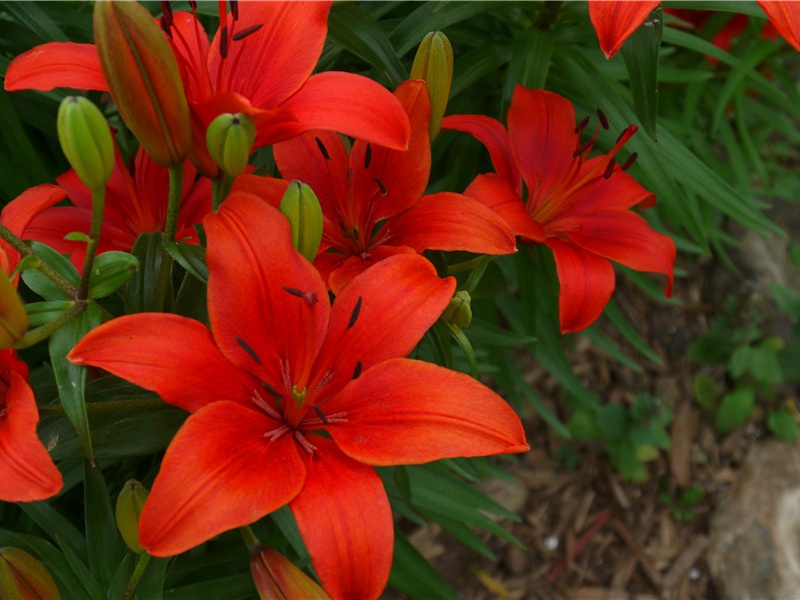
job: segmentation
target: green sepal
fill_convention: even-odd
[[[625,63],[630,79],[635,111],[646,132],[653,140],[657,142],[658,80],[658,56],[662,38],[663,26],[663,15],[660,3],[648,16],[642,25],[636,29],[623,45],[620,51]]]
[[[68,419],[77,433],[86,456],[93,461],[92,443],[85,403],[86,368],[70,363],[65,357],[83,336],[101,323],[100,308],[94,304],[89,304],[82,314],[70,320],[50,337],[49,352],[60,400]]]
[[[88,294],[90,298],[100,298],[105,297],[113,293],[128,281],[139,269],[139,261],[131,254],[119,251],[109,251],[99,255],[95,259],[90,280]]]

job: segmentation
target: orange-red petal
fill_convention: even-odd
[[[499,215],[509,226],[514,234],[532,242],[543,242],[545,238],[545,232],[543,226],[532,218],[526,210],[522,200],[507,181],[496,174],[478,175],[465,191],[464,194],[477,200]]]
[[[660,0],[651,1],[631,0],[627,1],[605,0],[589,0],[589,7],[590,19],[595,29],[602,49],[607,59],[614,56],[627,38],[641,25],[652,10],[659,4]]]
[[[767,15],[770,21],[775,27],[784,39],[796,49],[800,51],[800,5],[796,2],[772,0],[767,1],[763,0],[759,0],[758,3]]]
[[[19,55],[9,64],[4,83],[6,91],[16,91],[28,89],[47,91],[60,87],[87,90],[109,91],[102,72],[96,47],[91,44],[81,44],[70,42],[51,42],[33,48]]]

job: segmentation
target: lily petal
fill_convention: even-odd
[[[228,362],[217,348],[207,327],[195,320],[176,315],[157,313],[143,313],[115,318],[86,334],[69,354],[67,359],[76,364],[96,366],[154,392],[167,402],[192,412],[217,401],[230,400],[250,406],[252,391],[258,384]]]
[[[265,437],[266,433],[278,429],[280,424],[259,411],[231,402],[222,401],[208,405],[190,416],[173,439],[167,450],[141,515],[139,531],[141,545],[152,555],[163,557],[181,553],[225,531],[249,524],[288,503],[302,488],[306,471],[297,452],[297,445],[291,435],[285,435],[272,441]]]
[[[0,401],[0,501],[11,502],[28,502],[46,499],[58,493],[63,486],[61,474],[37,435],[36,429],[39,418],[33,393],[23,374],[9,367],[9,361],[20,362],[13,358],[12,350],[1,352],[3,363],[0,367],[5,371],[6,381],[2,383],[7,387],[5,401]]]
[[[771,0],[770,1],[758,0],[759,4],[782,37],[797,50],[800,51],[800,6],[795,2]]]
[[[382,361],[408,355],[441,314],[451,299],[455,288],[455,278],[440,279],[431,263],[417,254],[399,254],[379,262],[353,280],[336,299],[331,314],[330,328],[314,372],[321,374],[330,371],[333,381],[325,388],[324,396],[329,397],[349,381],[357,370],[365,370]],[[317,401],[321,407],[324,401]]]
[[[290,504],[302,536],[324,588],[332,598],[377,599],[385,587],[392,563],[394,534],[391,510],[382,482],[372,467],[361,464],[342,454],[333,442],[319,436],[309,436],[309,441],[317,447],[312,457],[306,460],[307,477],[303,489]]]
[[[81,44],[70,42],[51,42],[33,48],[17,56],[9,65],[4,84],[6,91],[17,91],[31,89],[47,91],[60,87],[87,90],[109,91],[103,75],[96,47],[91,44]]]
[[[345,387],[325,408],[328,413],[347,413],[344,422],[332,424],[326,427],[342,451],[355,460],[373,465],[417,464],[457,456],[467,457],[522,452],[529,450],[519,418],[511,407],[492,390],[467,375],[422,361],[400,358],[375,365]]]
[[[607,259],[580,248],[572,243],[554,238],[548,238],[545,244],[553,250],[560,285],[559,298],[559,308],[561,333],[571,333],[585,329],[597,320],[611,297],[615,287],[615,275],[612,265]]]
[[[496,174],[478,175],[465,191],[464,195],[474,198],[489,208],[505,220],[514,234],[531,242],[542,243],[545,238],[545,231],[542,225],[536,221],[528,214],[522,201],[507,181]]]
[[[515,164],[507,131],[503,125],[495,119],[481,115],[454,115],[443,118],[442,129],[462,131],[471,134],[484,144],[489,151],[491,160],[497,174],[511,185],[515,193],[521,197],[522,191],[522,179]]]
[[[411,209],[390,219],[379,236],[384,243],[404,245],[411,247],[420,253],[428,249],[448,251],[465,251],[484,254],[508,254],[516,251],[516,243],[514,235],[505,221],[495,212],[476,200],[464,195],[446,192],[442,192],[425,196]]]
[[[375,81],[356,74],[330,71],[314,75],[292,96],[282,104],[281,108],[291,111],[306,130],[323,129],[339,132],[363,141],[395,149],[406,149],[409,143],[410,129],[408,117],[396,97]]]
[[[314,262],[315,266],[326,280],[331,291],[338,296],[353,279],[377,263],[390,257],[400,254],[413,254],[417,253],[411,248],[406,246],[389,246],[383,245],[371,248],[368,255],[352,255],[348,256],[334,252],[324,252],[318,255]]]
[[[205,218],[203,222],[208,240],[207,261],[210,273],[208,292],[208,310],[214,339],[224,355],[237,367],[259,375],[263,381],[283,386],[286,365],[293,366],[292,380],[302,385],[324,339],[328,324],[330,305],[326,288],[315,267],[292,248],[289,222],[283,214],[266,202],[253,195],[237,193],[229,196],[218,211]]]
[[[589,5],[590,19],[595,29],[602,49],[607,59],[614,56],[628,37],[643,23],[651,11],[659,4],[661,0],[649,1],[632,0],[623,2],[612,0],[590,0]]]

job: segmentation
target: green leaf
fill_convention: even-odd
[[[602,436],[602,432],[598,425],[596,415],[584,410],[579,410],[574,412],[567,425],[567,428],[574,439],[581,440],[599,440]]]
[[[137,587],[136,594],[137,598],[144,600],[161,600],[163,596],[164,582],[170,561],[169,559],[163,558],[151,557],[143,576]]]
[[[125,548],[118,530],[107,487],[101,471],[95,466],[91,466],[88,461],[84,461],[84,514],[88,560],[92,572],[98,579],[104,589],[109,587],[113,575],[118,565],[125,553]]]
[[[383,74],[391,89],[395,88],[408,77],[407,71],[399,60],[389,39],[378,23],[366,12],[359,6],[349,3],[344,4],[336,3],[331,10],[328,19],[328,32],[329,38],[369,63]]]
[[[643,372],[643,369],[634,360],[627,356],[617,342],[594,327],[591,327],[583,332],[590,340],[608,356],[637,373]]]
[[[80,276],[74,266],[62,255],[50,247],[35,241],[30,243],[32,250],[45,262],[69,282],[77,288],[80,281]],[[22,279],[33,291],[47,300],[69,300],[73,299],[39,270],[30,268],[22,272]],[[22,264],[33,266],[29,258]]]
[[[139,260],[140,268],[129,281],[125,290],[125,314],[153,311],[155,307],[156,293],[162,260],[170,260],[169,255],[164,251],[163,232],[141,233],[132,247],[131,254]],[[170,286],[166,295],[168,305],[171,305],[172,291]]]
[[[515,39],[511,57],[504,78],[503,88],[505,101],[503,106],[508,106],[516,85],[520,84],[532,89],[544,88],[554,48],[555,42],[551,33],[537,28],[529,28],[521,31]]]
[[[622,439],[608,443],[606,449],[614,466],[623,478],[633,481],[641,482],[647,480],[647,470],[640,457],[636,447],[629,439]]]
[[[37,327],[55,319],[67,311],[74,307],[74,302],[69,300],[55,300],[51,301],[35,302],[26,304],[25,308],[29,318],[29,328]]]
[[[476,16],[497,9],[496,2],[482,1],[469,2],[424,2],[410,15],[397,25],[389,36],[398,56],[402,56],[419,44],[428,32],[440,30],[445,31],[447,27]]]
[[[395,534],[394,556],[388,585],[412,598],[433,598],[457,600],[458,596],[450,587],[438,572],[416,549],[402,532],[396,529]]]
[[[59,536],[56,536],[57,540],[62,551],[72,570],[78,578],[89,597],[93,600],[106,600],[106,596],[100,584],[94,574],[78,556],[74,554],[73,550],[67,545],[63,543]]]
[[[193,583],[176,588],[165,590],[162,599],[167,600],[196,600],[200,598],[224,598],[228,600],[250,599],[256,596],[256,590],[251,573],[235,575]]]
[[[86,546],[84,537],[74,525],[51,504],[52,500],[42,502],[18,503],[19,508],[54,540],[60,544],[69,546],[73,552],[84,560],[86,559]]]
[[[49,352],[61,403],[70,422],[77,433],[86,456],[93,460],[92,443],[85,405],[85,392],[86,368],[68,362],[66,356],[83,336],[89,331],[100,324],[100,308],[94,304],[89,304],[82,314],[72,319],[51,335],[49,343]]]
[[[614,404],[610,404],[600,408],[597,415],[597,425],[604,439],[608,441],[620,440],[625,437],[628,429],[628,414],[624,406]]]
[[[635,109],[640,121],[652,139],[657,141],[658,83],[658,63],[663,27],[662,5],[658,5],[645,20],[630,36],[623,45],[620,51],[629,74]]]
[[[97,256],[92,266],[88,294],[90,298],[103,298],[115,292],[139,270],[139,263],[135,256],[125,252],[115,251],[108,251]]]
[[[770,384],[777,384],[783,382],[783,372],[776,352],[762,346],[760,346],[752,349],[749,370],[752,375],[761,383]]]
[[[467,331],[468,337],[473,341],[502,347],[511,346],[520,346],[532,343],[536,341],[536,337],[528,334],[507,330],[486,321],[474,317]]]
[[[794,416],[789,411],[784,408],[780,408],[769,413],[767,419],[767,424],[773,435],[782,440],[790,443],[795,441],[798,437],[798,426],[797,421]]]
[[[710,412],[713,411],[716,405],[717,387],[716,380],[712,377],[705,373],[700,372],[696,374],[693,380],[693,386],[695,399],[698,405],[703,409]]]
[[[740,387],[732,392],[724,396],[718,409],[715,421],[717,427],[721,432],[726,433],[739,426],[743,425],[750,417],[754,408],[755,402],[755,393],[753,389],[749,387]]]
[[[207,283],[209,273],[205,258],[205,250],[202,246],[190,244],[178,244],[174,242],[165,242],[165,247],[170,256],[184,268],[188,272],[203,283]]]

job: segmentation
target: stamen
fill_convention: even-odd
[[[269,393],[273,396],[277,397],[281,396],[279,391],[269,384],[265,382],[261,382],[261,386]]]
[[[246,28],[236,33],[232,37],[232,41],[239,41],[254,33],[263,27],[263,24],[257,24]]]
[[[270,431],[264,434],[264,436],[271,441],[275,441],[281,437],[290,430],[289,426],[284,424],[280,427]]]
[[[188,0],[188,5],[189,3],[190,8],[193,12],[196,11],[197,5],[197,4],[196,0]]]
[[[574,133],[579,134],[581,133],[583,129],[587,126],[591,118],[587,115],[578,123],[574,131]]]
[[[260,360],[254,350],[245,342],[237,336],[235,340],[240,346],[256,363],[260,365],[262,364]]]
[[[626,136],[631,137],[639,128],[635,125],[630,125],[621,132],[617,139],[615,143],[620,141]]]
[[[135,153],[133,153],[129,155],[128,160],[128,170],[130,174],[131,178],[135,178],[135,169],[136,171],[135,162]]]
[[[314,410],[318,415],[322,422],[327,425],[330,424],[329,422],[320,408],[316,405],[311,405]]]
[[[582,143],[574,152],[572,156],[575,158],[579,157],[592,147],[595,139],[591,139]]]
[[[325,146],[319,137],[315,137],[315,140],[321,153],[325,160],[331,160],[330,156]]]
[[[238,21],[239,15],[239,5],[238,0],[229,0],[231,11],[231,13],[235,21]]]
[[[616,160],[612,157],[607,165],[603,175],[604,179],[609,179],[611,176],[616,166]]]
[[[222,59],[226,59],[228,54],[228,28],[226,24],[221,28],[220,37],[220,46],[219,51]]]
[[[367,145],[365,153],[365,158],[364,167],[365,169],[369,168],[371,161],[372,156],[371,145],[370,143],[367,143]]]
[[[621,171],[625,171],[631,167],[635,162],[638,157],[638,153],[637,152],[633,152],[623,164],[621,167]]]
[[[319,381],[316,387],[314,393],[315,397],[319,391],[330,382],[333,378],[333,374],[328,370],[322,377]]]
[[[160,26],[162,30],[169,38],[172,38],[171,27],[170,29],[170,24],[165,15],[165,16],[161,18],[160,22]]]
[[[281,415],[277,412],[258,394],[257,390],[254,390],[251,398],[255,404],[269,416],[277,421],[281,421]]]
[[[388,192],[386,188],[379,178],[375,177],[374,179],[378,185],[381,190],[382,196],[386,196]]]
[[[295,288],[292,288],[287,286],[283,286],[284,291],[289,293],[294,296],[301,298],[305,301],[308,306],[312,307],[318,300],[316,292],[304,292]]]
[[[359,360],[356,364],[353,375],[351,379],[353,380],[357,379],[360,375],[362,371],[362,362]]]
[[[340,412],[325,416],[325,422],[320,418],[315,418],[313,417],[304,419],[300,422],[299,427],[304,428],[312,427],[325,424],[332,424],[348,422],[347,416],[348,412]]]
[[[608,130],[609,128],[609,123],[603,111],[598,108],[597,110],[597,114],[603,129]]]
[[[310,455],[313,451],[317,449],[317,447],[308,442],[305,438],[299,431],[294,431],[294,437],[298,442]]]
[[[174,22],[172,9],[170,1],[166,0],[162,0],[160,4],[162,9],[162,20],[167,19],[168,25],[172,26]]]
[[[359,296],[351,314],[350,319],[348,323],[347,328],[348,329],[352,328],[358,318],[362,304],[362,296]]]

